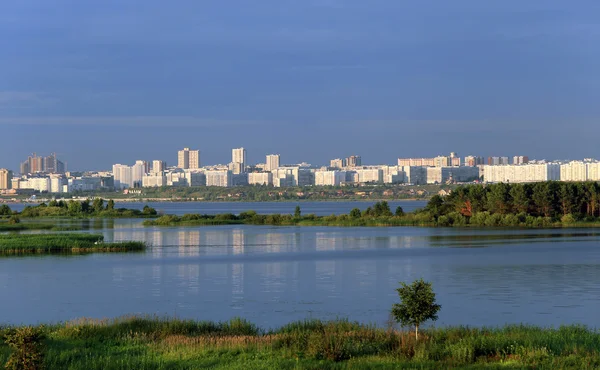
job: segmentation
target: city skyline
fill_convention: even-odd
[[[446,153],[432,153],[422,156],[398,156],[389,161],[380,162],[364,161],[363,156],[356,153],[352,154],[334,156],[330,158],[323,158],[316,162],[311,162],[301,159],[297,161],[285,161],[280,153],[250,154],[245,147],[228,149],[229,161],[211,162],[204,162],[204,152],[198,148],[191,149],[186,147],[175,150],[175,154],[171,153],[170,160],[166,160],[150,156],[150,158],[131,157],[132,159],[116,161],[105,168],[82,168],[72,169],[70,165],[68,170],[77,172],[92,171],[110,171],[114,163],[121,164],[134,163],[138,161],[144,161],[148,163],[148,168],[152,168],[154,163],[160,162],[160,166],[187,169],[196,169],[208,166],[231,165],[235,163],[236,151],[241,150],[245,166],[261,164],[267,165],[270,157],[276,156],[278,165],[289,165],[303,163],[308,163],[313,166],[344,167],[353,165],[347,162],[354,157],[358,158],[357,166],[387,165],[414,166],[440,166],[434,163],[437,158],[448,157],[448,166],[465,165],[471,159],[480,159],[482,163],[474,163],[479,165],[492,164],[496,165],[509,164],[526,164],[528,160],[553,162],[560,161],[581,161],[591,158],[600,158],[591,156],[579,158],[572,157],[558,158],[538,158],[517,153],[503,153],[487,156],[476,153],[450,151]],[[14,166],[0,166],[15,173],[19,173],[26,161]],[[46,158],[58,158],[53,151],[49,157],[36,157],[42,160]],[[29,152],[29,161],[36,156],[38,152]],[[64,167],[63,161],[68,162],[61,156],[59,162]],[[42,173],[45,171],[31,171],[27,173]],[[408,163],[409,158],[418,162]],[[454,155],[458,162],[450,160]],[[256,158],[256,160],[250,160],[246,158]],[[340,160],[339,165],[333,163]],[[400,159],[406,160],[400,164]],[[53,173],[61,173],[60,170]],[[190,153],[185,155],[182,153]]]
[[[250,163],[267,153],[280,153],[287,162],[319,162],[351,152],[362,153],[365,163],[386,163],[399,156],[418,157],[459,150],[484,156],[523,152],[536,159],[599,157],[594,138],[600,134],[600,84],[597,21],[600,9],[595,1],[582,0],[575,6],[566,2],[508,0],[500,2],[461,0],[432,4],[421,2],[334,0],[236,2],[235,7],[223,2],[182,0],[173,5],[159,0],[147,0],[143,9],[120,1],[86,2],[32,0],[2,4],[0,22],[4,45],[12,57],[0,59],[0,131],[5,139],[0,146],[0,166],[15,169],[14,158],[24,158],[33,151],[48,153],[56,151],[69,161],[69,169],[106,169],[115,163],[154,158],[176,163],[171,153],[185,146],[203,151],[202,163],[227,162],[232,147],[246,147]]]

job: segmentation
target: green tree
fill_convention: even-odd
[[[114,200],[110,199],[107,203],[106,209],[109,210],[114,210],[115,204]]]
[[[495,213],[506,214],[509,212],[510,201],[509,190],[509,185],[503,183],[499,183],[490,186],[490,189],[487,195],[487,208],[491,213]]]
[[[50,201],[48,205],[50,207],[58,207],[58,202],[54,199]]]
[[[76,215],[81,213],[82,211],[82,203],[75,201],[72,200],[68,202],[68,210],[71,215]]]
[[[476,213],[485,211],[487,200],[487,191],[485,187],[481,185],[473,185],[468,187],[468,199],[470,200],[471,204],[472,213]]]
[[[349,216],[352,218],[360,218],[361,216],[361,210],[359,208],[355,208],[351,210]]]
[[[392,216],[392,213],[390,209],[389,205],[387,201],[383,201],[375,203],[373,210],[373,215],[376,217],[383,217]]]
[[[438,317],[437,314],[442,307],[436,303],[435,294],[432,288],[432,284],[421,279],[414,281],[410,286],[402,281],[400,288],[396,289],[400,298],[401,302],[393,305],[392,310],[392,314],[397,321],[403,325],[411,326],[415,326],[415,336],[418,340],[418,330],[420,325],[429,320],[437,321]]]
[[[85,199],[87,200],[81,201],[81,212],[86,214],[90,212],[91,208],[90,203],[90,199]]]
[[[92,207],[94,212],[97,213],[102,212],[100,211],[104,210],[104,200],[101,198],[98,197],[93,200]]]
[[[545,217],[552,217],[554,211],[555,205],[555,201],[557,190],[557,186],[555,182],[541,182],[534,185],[532,193],[532,198],[536,209],[536,213]]]
[[[145,215],[151,215],[149,216],[157,215],[157,211],[153,208],[147,205],[146,204],[143,208],[142,213]]]
[[[298,205],[295,207],[294,218],[298,219],[301,218],[301,209],[299,205]]]
[[[521,184],[513,184],[510,189],[509,194],[511,199],[512,205],[512,210],[516,213],[528,213],[530,204],[529,186]]]
[[[563,216],[574,213],[577,206],[578,200],[577,187],[572,183],[564,182],[560,184],[559,199],[560,206]]]
[[[8,216],[12,214],[12,212],[11,208],[7,205],[1,205],[0,208],[0,215],[4,216]]]
[[[395,211],[395,216],[401,217],[404,216],[404,212],[402,207],[400,206],[398,206]]]
[[[443,214],[444,203],[444,199],[439,195],[434,195],[429,201],[424,209],[429,212],[431,216],[433,216],[435,220],[442,214]]]

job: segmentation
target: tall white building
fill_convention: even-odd
[[[137,160],[135,164],[132,167],[132,179],[133,187],[142,187],[142,181],[145,174],[148,173],[148,165],[146,161],[141,160]]]
[[[280,167],[280,155],[278,154],[271,154],[266,156],[265,172],[266,171],[271,171],[279,167]]]
[[[178,152],[178,167],[182,169],[198,169],[200,165],[200,150],[190,150],[189,148],[185,148]]]
[[[7,169],[0,169],[0,190],[2,190],[11,189],[12,185],[12,179],[13,175],[12,171],[11,171]]]
[[[246,161],[246,151],[243,147],[241,148],[232,149],[232,163],[237,163],[241,164],[241,169],[240,173],[245,171]]]
[[[167,165],[165,161],[159,160],[153,160],[152,163],[152,173],[156,174],[164,172],[167,168]]]
[[[113,165],[113,169],[114,185],[116,189],[124,189],[128,188],[133,187],[133,174],[132,167],[126,165],[117,164]]]

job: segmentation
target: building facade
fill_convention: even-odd
[[[1,170],[0,168],[0,190],[7,190],[12,188],[12,182],[13,174],[10,170],[2,168]]]

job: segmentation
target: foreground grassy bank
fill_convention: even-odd
[[[493,329],[478,329],[461,327],[423,330],[419,341],[415,340],[413,333],[372,327],[342,320],[331,322],[313,321],[295,322],[275,330],[265,331],[246,321],[237,319],[222,323],[190,321],[142,317],[128,317],[114,320],[96,320],[84,319],[69,323],[37,327],[33,330],[41,335],[43,362],[47,369],[245,369],[437,369],[459,368],[484,369],[594,369],[600,367],[600,333],[580,326],[562,327],[558,329],[544,329],[528,326],[511,326]],[[0,340],[0,364],[6,364],[12,350]],[[0,329],[0,337],[9,338],[15,333],[15,328]]]
[[[74,234],[18,234],[0,235],[0,255],[16,254],[71,253],[114,252],[119,252],[142,251],[147,247],[144,242],[126,242],[104,243],[102,235],[84,234]]]

